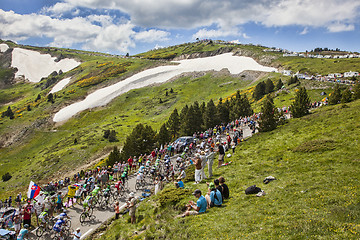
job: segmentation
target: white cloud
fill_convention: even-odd
[[[336,32],[353,31],[355,28],[356,27],[352,24],[347,24],[335,23],[328,26],[329,33],[330,32]]]
[[[244,39],[249,39],[252,38],[245,33],[243,33],[242,36]]]
[[[300,35],[306,35],[308,32],[308,27],[305,27],[301,33],[300,31]]]
[[[105,15],[93,15],[85,17],[77,17],[70,19],[59,19],[48,16],[36,14],[31,14],[23,15],[17,14],[12,11],[7,12],[0,9],[0,38],[12,39],[16,41],[25,40],[32,37],[45,37],[53,39],[51,46],[64,47],[70,47],[76,44],[82,45],[84,49],[99,51],[108,51],[125,53],[129,51],[129,48],[135,47],[135,41],[150,42],[162,41],[166,40],[170,33],[169,32],[152,29],[147,31],[134,32],[135,25],[129,21],[118,24],[112,23],[112,17]]]
[[[71,4],[66,2],[58,2],[54,5],[49,7],[44,7],[41,11],[41,13],[46,14],[44,13],[49,13],[53,16],[60,16],[65,13],[74,10],[76,11],[75,6]]]
[[[200,29],[197,33],[196,32],[193,36],[194,39],[198,38],[200,39],[211,38],[215,38],[233,36],[239,36],[240,34],[238,29],[237,28],[227,29],[217,28],[219,29],[210,29],[202,28],[204,29]]]
[[[149,43],[159,41],[165,41],[169,40],[168,35],[169,37],[170,33],[165,31],[151,29],[147,31],[138,32],[140,33],[135,34],[135,40],[143,42],[147,42]]]
[[[191,29],[213,25],[234,27],[249,22],[255,22],[260,23],[266,26],[283,26],[296,25],[312,27],[328,27],[333,25],[333,21],[342,24],[349,24],[345,30],[350,29],[349,25],[357,22],[360,16],[359,11],[360,5],[360,1],[348,0],[251,0],[229,0],[225,1],[213,0],[201,1],[203,0],[156,0],[130,0],[63,0],[67,3],[74,6],[79,6],[97,9],[117,9],[130,15],[132,21],[135,25],[147,28],[151,27],[168,29],[179,28]],[[200,30],[199,34],[216,36],[221,35],[219,31],[207,30],[205,28]]]

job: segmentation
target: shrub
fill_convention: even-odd
[[[184,180],[184,182],[195,181],[195,166],[194,164],[185,169],[186,176]]]
[[[169,189],[165,189],[159,193],[159,202],[161,207],[164,207],[168,205],[175,205],[181,201],[182,200],[191,196],[192,191],[188,189],[172,188],[167,188]]]
[[[8,172],[6,173],[2,176],[2,180],[5,182],[11,179],[12,177],[10,173]]]

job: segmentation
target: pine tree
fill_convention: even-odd
[[[309,113],[310,103],[310,99],[305,88],[306,87],[300,87],[298,91],[296,93],[295,99],[291,106],[292,117],[297,118],[307,115]]]
[[[292,76],[288,82],[288,85],[295,84],[295,83],[299,83],[299,81],[297,76],[294,76],[293,78]]]
[[[163,103],[163,102],[161,98],[159,100],[160,105],[161,104]]]
[[[206,103],[204,102],[202,102],[201,106],[200,104],[200,109],[202,116],[203,120],[204,118],[204,117],[206,109]]]
[[[277,111],[275,108],[273,101],[273,100],[269,95],[264,101],[262,106],[261,109],[261,114],[259,122],[259,130],[260,132],[264,132],[271,131],[275,129],[277,125],[277,120],[275,116],[275,111]]]
[[[348,86],[342,93],[341,103],[342,101],[342,103],[346,103],[351,102],[352,98],[352,94]]]
[[[54,103],[54,97],[52,93],[50,93],[47,98],[47,101],[53,103]]]
[[[31,111],[31,106],[29,105],[27,105],[27,111]]]
[[[268,78],[265,83],[265,94],[267,94],[273,92],[275,87],[272,81]]]
[[[108,158],[106,162],[106,165],[112,166],[115,162],[120,162],[120,153],[117,147],[115,145],[113,149],[110,153]]]
[[[193,104],[188,109],[185,116],[182,120],[182,122],[180,130],[181,135],[192,135],[196,130],[195,122],[196,122]]]
[[[39,94],[38,93],[36,100],[35,98],[35,102],[36,102],[41,99],[41,95]]]
[[[136,125],[131,134],[127,136],[127,137],[120,155],[121,160],[124,161],[130,156],[134,156],[139,155],[144,153],[147,154],[151,152],[154,146],[156,133],[150,126],[146,125],[144,125],[140,123],[140,124]]]
[[[339,84],[336,84],[334,90],[329,97],[329,104],[332,105],[338,104],[341,100],[341,92]]]
[[[167,143],[172,140],[171,139],[170,133],[167,128],[166,125],[167,124],[163,124],[160,129],[158,134],[156,135],[156,139],[160,146],[161,145],[162,145]]]
[[[197,133],[197,131],[202,131],[203,129],[203,117],[201,111],[201,110],[197,101],[195,101],[193,105],[194,122],[194,129]]]
[[[212,128],[217,125],[216,113],[217,111],[216,107],[212,99],[207,103],[206,112],[205,110],[204,124],[206,129]]]
[[[353,96],[354,100],[360,99],[360,81],[356,83],[353,89],[354,93]]]
[[[4,117],[9,117],[10,119],[14,119],[14,114],[10,106],[8,106],[8,109],[4,112],[3,112],[1,116]]]
[[[170,134],[170,140],[173,140],[178,136],[180,128],[180,121],[177,109],[175,108],[169,118],[166,125],[168,130]]]
[[[257,84],[255,88],[253,93],[253,97],[255,100],[259,100],[260,99],[265,95],[265,91],[266,85],[264,82],[261,82]]]
[[[170,90],[170,93],[173,93],[174,92],[172,87]]]
[[[276,89],[279,90],[284,86],[284,85],[281,79],[279,79],[276,85]]]
[[[117,134],[115,130],[111,130],[108,137],[109,142],[116,142],[117,141],[116,134]]]
[[[220,98],[217,107],[217,117],[220,123],[228,123],[229,121],[229,110],[227,106],[226,105],[226,101],[224,104],[222,98]]]

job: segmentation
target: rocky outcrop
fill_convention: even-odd
[[[235,50],[234,51],[234,55],[239,56],[251,57],[252,58],[260,64],[266,66],[277,67],[279,66],[274,66],[273,61],[278,57],[265,54],[258,55],[258,54],[253,51],[248,50],[244,49],[237,49]]]
[[[184,54],[174,58],[173,61],[177,61],[187,59],[191,59],[208,57],[213,56],[219,55],[225,53],[231,52],[233,49],[233,47],[222,47],[224,48],[220,48],[215,51],[202,52],[198,52],[189,54]]]
[[[5,52],[0,52],[0,74],[1,72],[0,79],[0,89],[2,89],[9,86],[14,83],[15,83],[15,73],[17,70],[16,68],[12,68],[11,66],[12,56],[12,48],[8,48]]]

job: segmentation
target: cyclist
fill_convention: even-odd
[[[59,217],[59,218],[56,222],[53,227],[53,230],[58,233],[60,233],[60,237],[63,238],[63,235],[62,228],[65,223],[64,219],[64,215],[63,217],[61,213]]]
[[[144,181],[144,176],[142,171],[140,170],[137,176],[137,177],[136,181],[142,183],[143,185]]]
[[[93,189],[91,193],[93,197],[96,197],[99,192],[101,189],[97,184],[94,189]]]
[[[92,195],[88,195],[85,199],[83,203],[83,207],[84,211],[85,211],[89,212],[92,205],[92,199],[93,199]]]
[[[24,224],[23,228],[21,229],[17,237],[17,240],[22,240],[26,237],[28,237],[28,232],[29,232],[28,230],[29,226],[28,224]]]
[[[46,224],[47,224],[49,218],[48,209],[45,209],[38,217],[40,221],[40,223],[44,226],[42,227],[46,228]]]
[[[122,183],[125,184],[125,182],[127,177],[127,173],[128,172],[124,171],[121,176]]]

